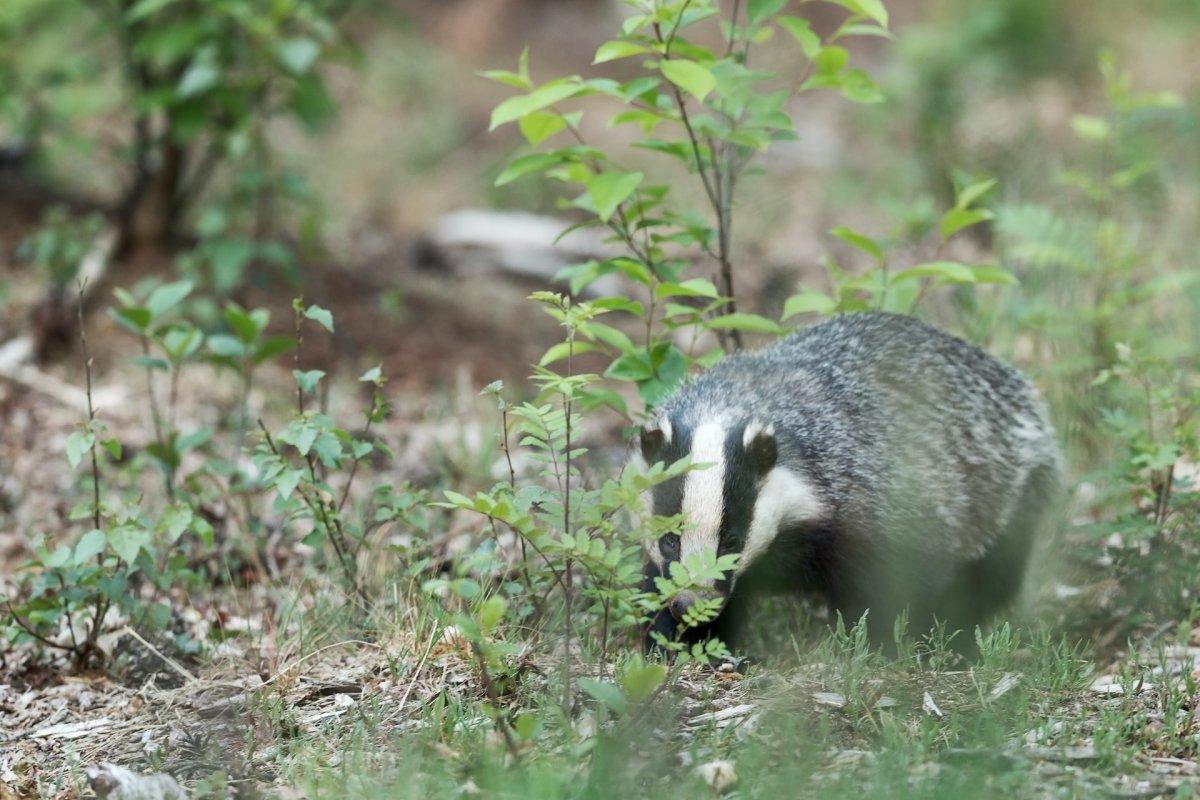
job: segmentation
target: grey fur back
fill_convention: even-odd
[[[888,551],[929,559],[928,567],[983,558],[995,544],[1016,512],[1031,474],[1058,476],[1060,455],[1042,403],[1034,389],[1019,373],[973,345],[907,316],[881,313],[843,315],[791,335],[758,352],[732,355],[681,388],[661,410],[679,425],[693,427],[717,417],[731,424],[752,420],[774,424],[780,464],[808,476],[837,518],[841,529],[886,560]]]

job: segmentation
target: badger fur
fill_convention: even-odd
[[[647,588],[677,560],[699,551],[740,554],[736,570],[696,593],[682,593],[654,621],[650,630],[672,638],[685,611],[700,597],[723,600],[721,613],[707,629],[688,631],[687,640],[716,634],[733,647],[742,632],[747,600],[762,591],[813,594],[853,623],[865,612],[874,638],[889,639],[896,614],[906,610],[914,633],[938,619],[968,632],[1017,595],[1038,524],[1056,491],[1061,458],[1039,396],[1023,377],[979,348],[910,317],[883,313],[842,315],[791,335],[758,352],[733,354],[685,385],[661,407],[640,434],[641,455],[649,464],[691,457],[695,464],[710,464],[654,488],[652,503],[656,515],[683,515],[684,526],[648,548]]]

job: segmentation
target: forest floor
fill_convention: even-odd
[[[487,690],[463,641],[413,599],[422,575],[404,574],[398,557],[371,564],[382,588],[366,622],[348,620],[336,581],[319,571],[313,548],[277,535],[266,539],[257,565],[226,540],[196,569],[209,583],[169,591],[172,627],[148,639],[115,614],[105,620],[106,669],[80,669],[41,647],[0,643],[0,799],[91,797],[86,769],[108,761],[144,774],[169,773],[197,796],[276,797],[793,797],[1193,797],[1200,794],[1200,607],[1188,618],[1148,623],[1115,602],[1112,572],[1080,530],[1088,521],[1070,520],[1048,541],[1010,628],[994,628],[979,659],[964,663],[944,641],[929,640],[888,659],[818,622],[780,639],[778,652],[735,668],[678,670],[645,715],[623,718],[582,697],[577,679],[614,675],[636,644],[599,663],[571,651],[574,701],[562,711],[564,657],[515,658],[517,668],[497,700],[502,711],[543,707],[536,732],[513,753],[498,741]],[[397,456],[374,476],[381,483],[435,488],[484,485],[497,473],[496,412],[477,392],[496,377],[517,386],[557,334],[555,322],[530,311],[528,280],[418,267],[414,253],[441,213],[469,204],[487,205],[487,176],[512,142],[481,146],[495,90],[465,81],[474,69],[513,62],[530,23],[506,2],[454,4],[453,14],[417,19],[431,47],[409,33],[380,35],[365,59],[377,65],[321,152],[294,148],[328,196],[339,259],[311,265],[305,295],[334,311],[336,335],[306,345],[303,367],[328,371],[332,386],[324,405],[334,417],[351,421],[364,391],[352,378],[379,362],[389,376],[393,415],[376,431]],[[78,530],[70,509],[85,487],[63,453],[83,414],[83,368],[73,338],[54,357],[17,376],[0,377],[0,595],[12,588],[37,534]],[[748,189],[745,240],[751,306],[764,306],[800,276],[820,276],[824,232],[847,216],[821,193],[851,166],[846,121],[820,100],[804,114],[804,147],[788,150],[770,167],[788,182],[783,201],[772,186]],[[86,322],[100,416],[130,455],[143,451],[151,439],[136,342],[106,316],[112,288],[169,272],[169,253],[148,252],[114,265]],[[24,334],[44,286],[7,259],[48,200],[37,187],[0,190],[0,277],[5,289],[0,346]],[[596,47],[602,4],[579,1],[535,5],[534,64],[540,76],[573,69]],[[180,386],[180,426],[218,425],[237,404],[236,389],[200,370]],[[290,362],[265,366],[249,403],[271,421],[291,412],[275,402],[294,393]],[[445,149],[427,173],[401,163],[416,147],[407,137],[448,109],[453,134],[417,144]],[[448,513],[437,518],[428,545],[444,565],[479,527]],[[235,299],[272,310],[273,330],[290,330],[291,291],[249,289]],[[623,453],[617,420],[583,432],[605,469]],[[1068,89],[1029,95],[1057,99],[1045,116],[1060,135],[1069,125]],[[432,86],[420,68],[427,57],[454,77]],[[404,531],[381,533],[381,554],[403,548]],[[219,504],[207,510],[220,528],[233,512]],[[916,16],[918,4],[898,3],[897,19]]]

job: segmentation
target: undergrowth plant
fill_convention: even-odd
[[[856,102],[876,102],[882,95],[866,72],[850,66],[842,40],[852,36],[887,36],[888,12],[875,0],[835,0],[847,13],[839,26],[822,39],[804,18],[785,14],[785,1],[734,3],[725,16],[713,0],[628,0],[633,9],[618,37],[598,48],[595,63],[636,58],[640,74],[626,81],[572,76],[534,83],[525,51],[515,71],[491,71],[484,75],[521,91],[494,108],[491,128],[515,122],[533,152],[515,157],[495,180],[498,185],[537,174],[562,183],[570,196],[561,203],[578,214],[577,228],[605,228],[622,253],[567,268],[559,275],[577,295],[603,276],[618,275],[632,291],[582,302],[544,291],[532,297],[566,329],[565,340],[549,349],[534,372],[537,400],[512,406],[493,385],[502,418],[502,450],[509,458],[508,480],[472,497],[447,491],[447,505],[485,516],[494,542],[473,566],[503,576],[494,592],[465,575],[431,581],[427,589],[456,598],[455,631],[468,631],[485,686],[495,685],[488,672],[500,666],[489,658],[498,614],[531,630],[535,649],[553,625],[562,671],[562,708],[570,714],[575,641],[590,633],[592,666],[606,664],[613,643],[636,646],[633,637],[679,593],[733,570],[733,556],[686,559],[652,585],[639,586],[644,549],[687,522],[647,515],[640,493],[699,464],[650,465],[645,473],[629,467],[610,481],[591,481],[577,468],[586,451],[576,443],[586,412],[604,405],[637,420],[618,384],[632,383],[646,411],[663,402],[694,368],[706,366],[743,345],[743,334],[780,335],[789,329],[777,321],[737,308],[734,236],[737,185],[772,142],[796,137],[789,104],[808,92],[829,88]],[[928,290],[942,284],[1011,283],[1011,274],[996,266],[969,266],[943,257],[942,250],[955,234],[992,216],[978,205],[995,181],[964,182],[953,207],[940,218],[932,260],[895,266],[888,242],[842,227],[831,233],[872,260],[870,269],[851,271],[830,260],[833,296],[807,289],[787,302],[783,316],[868,310],[913,311]],[[587,97],[617,104],[609,126],[630,126],[637,134],[629,154],[620,156],[588,145],[581,124],[585,110],[571,109]],[[799,76],[750,68],[750,53],[778,33],[797,45],[804,62]],[[626,678],[589,677],[579,685],[610,711],[628,712]],[[689,645],[657,636],[657,647],[682,662],[727,657],[725,646],[716,640]],[[701,626],[719,613],[719,603],[698,603],[681,623],[684,628]],[[576,359],[598,351],[608,360],[603,376],[577,372]],[[511,458],[518,447],[529,453],[539,472],[519,480]],[[706,202],[697,210],[685,198],[685,184]],[[641,161],[654,161],[665,177],[655,180]],[[696,275],[707,258],[713,280]],[[515,536],[515,546],[502,546],[503,536]]]
[[[1058,191],[1052,200],[1003,205],[996,211],[1000,253],[1021,277],[1027,289],[1013,307],[1020,328],[1036,335],[1035,359],[1048,364],[1053,381],[1050,399],[1068,425],[1063,434],[1088,457],[1101,456],[1100,410],[1116,401],[1124,384],[1114,380],[1087,394],[1075,391],[1115,361],[1118,342],[1156,357],[1178,358],[1189,354],[1165,351],[1175,341],[1186,341],[1188,327],[1172,307],[1172,299],[1195,282],[1195,272],[1172,262],[1179,256],[1163,224],[1167,221],[1165,185],[1169,160],[1177,155],[1171,148],[1171,126],[1179,116],[1182,98],[1172,92],[1144,92],[1134,88],[1131,75],[1119,66],[1112,52],[1099,57],[1107,104],[1099,113],[1075,115],[1070,122],[1077,146],[1054,176]]]
[[[455,596],[462,611],[454,620],[457,630],[467,636],[477,653],[490,652],[485,633],[496,627],[495,613],[525,630],[533,647],[544,646],[561,660],[562,709],[570,718],[577,654],[585,656],[582,668],[591,673],[579,686],[614,711],[628,708],[618,697],[645,696],[655,687],[643,688],[653,674],[665,678],[665,672],[626,671],[617,683],[595,674],[598,665],[607,665],[616,650],[639,646],[634,635],[679,592],[695,588],[734,566],[730,556],[688,559],[655,586],[641,586],[644,547],[669,530],[678,529],[681,519],[650,516],[645,509],[644,493],[694,467],[686,461],[642,469],[629,464],[617,476],[594,483],[584,480],[579,464],[588,451],[579,444],[581,421],[578,405],[598,376],[574,371],[574,345],[579,332],[605,309],[542,291],[533,296],[566,330],[563,373],[540,367],[533,377],[540,390],[536,400],[515,405],[507,402],[498,383],[485,390],[495,396],[503,420],[502,449],[509,460],[508,478],[472,497],[446,490],[446,506],[483,515],[492,538],[470,563],[473,572],[504,576],[491,592],[474,579],[435,579],[426,583],[426,591]],[[721,642],[713,641],[691,645],[661,640],[658,645],[678,655],[681,663],[728,655]],[[519,447],[537,467],[536,472],[519,480],[511,460]],[[701,610],[685,624],[700,625],[714,617],[715,609]],[[480,658],[481,678],[486,686],[493,682],[486,659]],[[516,538],[516,547],[502,548],[501,534],[511,532]]]
[[[22,568],[17,596],[3,598],[3,631],[11,641],[32,640],[49,649],[68,652],[80,666],[105,662],[112,652],[101,640],[119,622],[151,632],[165,630],[173,620],[167,592],[207,581],[267,580],[271,571],[263,552],[270,530],[291,532],[317,552],[328,551],[360,621],[371,603],[367,581],[360,567],[368,537],[392,522],[423,531],[422,494],[404,484],[381,483],[360,497],[353,489],[364,460],[390,458],[390,450],[372,431],[390,413],[381,368],[370,369],[359,378],[372,394],[358,431],[344,429],[311,400],[325,372],[300,369],[299,350],[306,321],[332,333],[334,319],[328,310],[296,301],[294,335],[269,334],[269,311],[226,305],[222,328],[208,332],[189,319],[191,282],[182,281],[128,291],[118,290],[112,318],[137,337],[142,353],[134,361],[143,372],[149,444],[131,453],[96,414],[91,404],[91,361],[82,339],[89,415],[66,440],[66,456],[71,468],[87,467],[85,498],[71,510],[71,521],[88,524],[84,532],[54,531],[33,544],[34,558]],[[178,418],[183,373],[200,369],[235,372],[241,385],[237,402],[223,425],[186,427]],[[295,409],[287,424],[271,429],[260,416],[253,422],[249,398],[257,368],[290,350],[296,350]],[[249,460],[242,458],[252,424],[261,432]],[[142,477],[158,474],[162,492],[148,492]]]

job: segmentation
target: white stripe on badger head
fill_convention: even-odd
[[[690,471],[685,475],[682,505],[686,526],[681,536],[681,559],[686,559],[690,554],[705,552],[716,554],[724,511],[724,488],[726,469],[725,453],[726,429],[720,421],[712,420],[695,427],[692,437],[691,458],[693,464],[710,464],[706,468]]]
[[[795,472],[782,467],[776,467],[770,471],[760,484],[752,519],[734,576],[741,575],[759,557],[766,551],[777,535],[781,525],[818,519],[825,514],[824,506],[808,480]]]
[[[774,427],[772,423],[765,426],[755,420],[746,425],[743,434],[743,448],[749,448],[751,444],[759,435],[763,434],[770,436],[774,436]]]
[[[669,444],[672,442],[673,434],[673,429],[669,416],[663,415],[657,422],[658,429],[662,431],[664,444]]]

